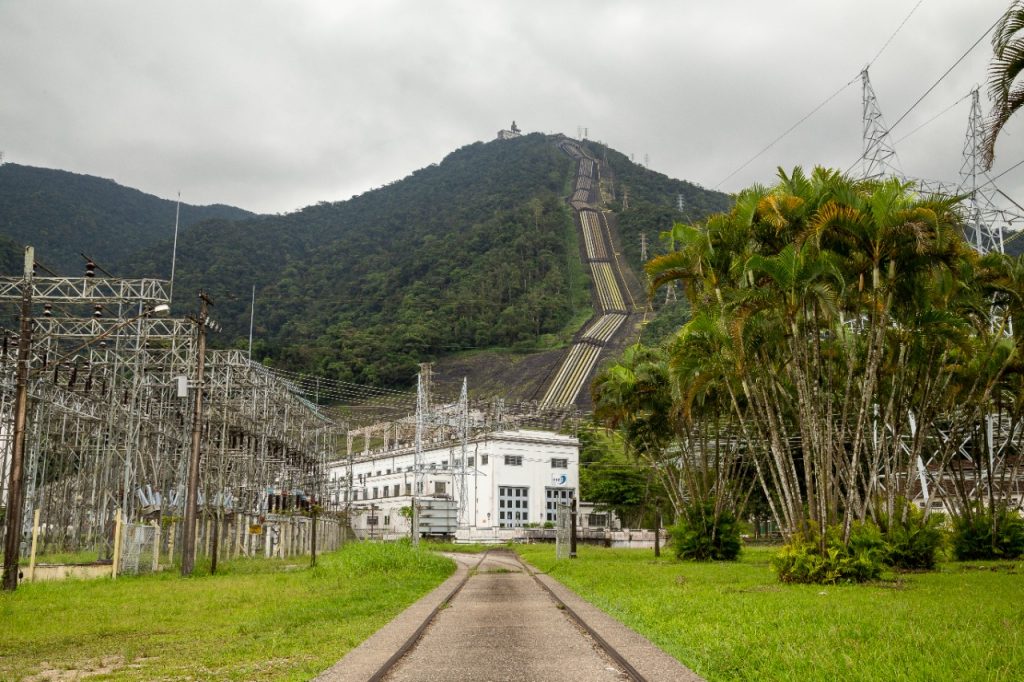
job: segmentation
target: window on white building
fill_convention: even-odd
[[[528,516],[528,487],[499,486],[499,527],[508,528],[522,527]],[[520,511],[513,512],[517,507]]]
[[[504,458],[504,462],[506,466],[522,466],[523,459],[522,456],[516,456],[506,455]]]
[[[570,504],[574,496],[574,489],[570,488],[557,488],[547,487],[545,490],[545,521],[557,521],[557,508],[559,504]]]
[[[564,469],[568,468],[568,459],[562,458],[551,458],[551,468],[557,468]]]

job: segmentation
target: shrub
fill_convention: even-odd
[[[819,536],[812,533],[795,535],[771,561],[781,582],[798,583],[833,584],[840,582],[863,582],[876,579],[881,575],[884,543],[878,527],[871,523],[853,525],[849,543],[845,546],[841,539],[843,530],[838,526],[829,528],[826,534],[824,548]]]
[[[993,559],[1014,559],[1024,555],[1024,518],[1004,507],[993,512],[978,505],[972,512],[969,517],[965,514],[954,519],[953,546],[954,557],[958,560]]]
[[[740,528],[733,514],[727,510],[722,510],[716,518],[714,511],[714,503],[693,503],[683,510],[683,514],[676,524],[669,529],[670,543],[677,558],[697,560],[735,560],[740,553]]]
[[[936,564],[939,551],[944,543],[945,537],[941,526],[945,517],[940,514],[925,515],[918,507],[904,498],[899,498],[892,517],[884,513],[879,516],[879,525],[885,545],[883,558],[886,564],[901,569],[933,569]]]

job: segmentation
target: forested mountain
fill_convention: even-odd
[[[129,274],[135,256],[140,249],[173,236],[176,203],[120,185],[111,180],[63,171],[6,163],[0,166],[0,234],[19,244],[30,244],[35,247],[38,261],[63,274],[80,273],[84,266],[80,253],[85,253],[109,270],[119,275]],[[197,206],[181,204],[181,228],[212,218],[242,219],[255,215],[247,211],[225,205]]]
[[[668,244],[659,239],[659,233],[670,230],[675,222],[695,222],[710,214],[728,210],[732,204],[730,196],[720,192],[705,189],[691,182],[672,178],[634,163],[621,153],[603,145],[588,141],[590,152],[604,161],[610,170],[614,197],[609,206],[615,211],[624,255],[632,267],[639,272],[642,268],[641,257],[641,233],[646,233],[649,258],[667,251]],[[679,211],[678,198],[681,194],[684,208]]]
[[[197,309],[196,292],[206,290],[216,303],[210,313],[225,329],[210,339],[215,346],[244,346],[249,333],[251,289],[256,286],[254,357],[274,365],[366,384],[403,385],[415,376],[417,362],[437,359],[461,350],[503,348],[525,353],[544,346],[541,339],[555,332],[570,336],[591,309],[588,276],[581,262],[577,234],[566,198],[573,189],[575,163],[555,146],[560,137],[534,134],[513,139],[470,144],[401,180],[344,201],[320,203],[289,214],[252,217],[229,207],[182,207],[182,225],[194,223],[179,239],[173,313],[181,316]],[[97,178],[6,164],[0,170],[0,233],[20,242],[29,236],[43,263],[71,274],[81,269],[80,250],[121,276],[169,276],[174,204]],[[637,166],[616,151],[588,143],[592,154],[609,163],[608,179],[616,189],[629,186],[629,209],[619,208],[627,257],[639,269],[639,232],[646,231],[653,244],[674,219],[697,219],[709,211],[729,206],[727,197]],[[20,247],[0,241],[0,257],[20,266]],[[678,193],[685,195],[687,214],[680,214],[674,204]]]
[[[248,331],[250,287],[258,288],[255,319],[256,355],[280,365],[305,369],[360,383],[402,384],[415,374],[417,363],[460,349],[520,345],[563,326],[575,312],[590,305],[571,216],[564,201],[573,164],[546,136],[535,134],[511,140],[471,144],[395,183],[342,202],[318,204],[294,213],[245,221],[212,221],[198,225],[179,243],[176,309],[192,304],[180,296],[204,287],[216,300],[214,314],[225,327],[223,338],[242,339]],[[139,262],[146,274],[167,274],[160,246]]]

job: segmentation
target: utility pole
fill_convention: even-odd
[[[571,500],[570,529],[570,549],[569,558],[573,559],[577,558],[577,502],[574,495]]]
[[[22,531],[22,517],[24,501],[23,479],[29,372],[31,359],[32,310],[34,256],[34,248],[28,245],[25,249],[18,347],[14,411],[13,444],[9,477],[6,516],[6,530],[4,550],[3,589],[10,592],[16,589],[18,580],[20,548]]]
[[[642,231],[641,236],[641,260],[644,264],[648,260],[648,256],[647,243],[646,233]]]
[[[654,542],[654,553],[656,558],[661,556],[660,545],[661,512],[659,508],[655,513]]]
[[[196,320],[198,339],[198,349],[191,450],[189,465],[188,482],[184,518],[183,541],[183,553],[181,567],[181,574],[184,578],[193,574],[195,555],[196,525],[202,418],[204,372],[205,364],[206,328],[209,321],[207,308],[214,303],[205,292],[200,292],[199,296],[201,303],[199,316]]]

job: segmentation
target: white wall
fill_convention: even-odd
[[[473,439],[467,444],[465,469],[461,467],[463,454],[460,443],[427,449],[421,454],[423,494],[450,497],[460,503],[460,528],[485,529],[543,523],[546,519],[546,488],[565,489],[569,495],[578,495],[579,444],[577,439],[550,431],[515,430],[490,433]],[[375,535],[401,535],[409,533],[409,523],[400,513],[400,508],[411,505],[411,491],[416,479],[413,472],[414,452],[406,448],[374,455],[361,461],[359,454],[354,455],[353,485],[358,497],[351,502],[355,513],[352,526],[360,533],[370,534],[366,521],[371,505],[375,507],[379,525],[373,529]],[[330,499],[327,505],[333,509],[346,509],[347,458],[328,464]],[[508,509],[501,506],[499,491],[503,488],[525,489],[526,497],[507,498]],[[552,468],[552,459],[565,460],[566,468]],[[384,515],[389,517],[387,527],[383,525]]]

